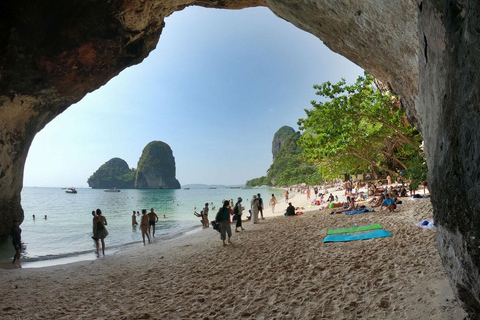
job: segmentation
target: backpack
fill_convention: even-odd
[[[234,210],[233,211],[235,215],[238,215],[239,211],[238,205],[240,205],[238,203],[234,206]]]

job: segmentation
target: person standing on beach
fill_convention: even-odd
[[[136,215],[135,210],[133,210],[132,219],[132,226],[134,226],[138,225],[137,221],[136,220]]]
[[[251,216],[250,220],[255,224],[259,223],[258,222],[258,212],[259,202],[256,195],[253,195],[253,197],[251,201]]]
[[[14,219],[13,221],[13,225],[11,229],[11,231],[12,243],[14,247],[16,252],[13,259],[12,263],[14,264],[19,261],[21,253],[21,233],[22,231],[20,227],[19,228],[20,223],[18,219]]]
[[[206,203],[205,202],[205,206],[203,210],[204,220],[205,224],[205,228],[208,228],[209,226],[208,213],[209,209],[208,205],[210,204]]]
[[[142,233],[142,237],[144,245],[146,244],[145,241],[145,235],[147,236],[149,244],[151,242],[150,239],[150,237],[148,231],[149,222],[149,218],[147,214],[147,210],[146,209],[142,209],[142,214],[140,226]]]
[[[259,204],[258,209],[261,215],[261,219],[264,220],[263,213],[264,204],[263,203],[263,199],[261,198],[261,194],[259,193],[258,192],[257,197]]]
[[[285,202],[288,203],[289,192],[288,189],[285,191]]]
[[[153,239],[155,236],[155,227],[156,221],[157,223],[159,219],[157,215],[154,211],[154,207],[153,209],[152,207],[150,213],[148,213],[148,217],[149,221],[148,232],[150,236],[151,234],[151,226],[153,226]]]
[[[243,209],[241,203],[243,198],[239,197],[237,203],[236,203],[233,211],[236,216],[237,220],[236,223],[236,227],[235,232],[239,232],[238,229],[240,226],[241,230],[245,230],[242,226],[242,222],[241,217],[242,219]]]
[[[274,194],[272,194],[272,198],[271,198],[269,203],[272,208],[272,214],[274,213],[276,202],[277,204],[277,200]]]
[[[96,245],[96,253],[98,257],[99,255],[99,240],[101,241],[102,245],[102,251],[104,257],[105,255],[105,245],[104,238],[107,237],[108,233],[106,228],[104,227],[108,224],[106,218],[102,215],[102,211],[99,209],[96,210],[96,215],[93,219],[94,223],[94,238]]]
[[[310,194],[311,192],[310,187],[307,187],[306,193],[307,195],[307,200],[310,199]]]
[[[234,213],[233,212],[229,207],[230,203],[228,200],[225,200],[222,208],[220,208],[216,216],[215,220],[219,223],[220,227],[220,231],[221,239],[223,241],[223,245],[227,247],[226,239],[227,234],[228,236],[228,244],[232,243],[230,239],[232,235],[230,223],[230,215]]]

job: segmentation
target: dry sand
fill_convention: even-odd
[[[449,286],[436,249],[435,231],[417,227],[413,224],[432,217],[432,208],[428,198],[404,202],[395,213],[380,211],[352,216],[330,215],[328,210],[305,211],[303,215],[285,218],[276,216],[266,207],[266,219],[255,225],[244,221],[245,231],[233,235],[233,244],[223,248],[218,233],[211,228],[171,241],[158,242],[95,260],[45,268],[0,270],[0,319],[464,319],[465,315]],[[339,243],[323,243],[327,229],[379,222],[393,237]],[[291,200],[295,206],[307,206],[306,195],[297,194]],[[281,214],[287,206],[281,202],[276,207],[276,215]]]

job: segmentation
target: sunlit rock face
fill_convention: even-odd
[[[139,63],[156,47],[167,16],[190,5],[235,9],[266,5],[279,16],[322,40],[332,50],[346,57],[388,85],[400,98],[411,122],[419,128],[424,135],[429,168],[429,181],[438,229],[439,249],[452,284],[471,315],[479,314],[480,218],[477,197],[480,191],[480,168],[478,164],[479,118],[478,54],[479,50],[479,6],[477,0],[414,0],[392,1],[362,0],[236,0],[211,1],[161,0],[66,1],[48,0],[33,2],[6,0],[0,2],[0,239],[6,239],[14,217],[23,218],[20,202],[24,165],[29,147],[36,133],[70,105],[104,84],[126,67]]]
[[[144,149],[138,163],[135,182],[135,188],[150,189],[180,189],[180,184],[176,178],[176,172],[175,159],[172,150],[169,145],[161,141],[151,141]]]

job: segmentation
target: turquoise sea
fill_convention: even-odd
[[[242,196],[244,204],[248,204],[254,194],[261,193],[266,205],[273,193],[279,199],[282,195],[282,189],[234,189],[219,187],[215,189],[203,188],[196,188],[172,190],[121,190],[121,192],[105,192],[99,189],[79,188],[77,194],[67,194],[62,188],[46,188],[26,187],[22,190],[21,201],[25,214],[25,219],[21,225],[23,247],[21,260],[23,267],[63,263],[71,261],[94,259],[95,246],[92,238],[92,218],[91,211],[100,208],[107,220],[109,235],[106,239],[107,255],[129,247],[142,245],[141,232],[138,227],[132,227],[131,221],[132,211],[154,208],[160,219],[156,226],[156,234],[157,242],[179,236],[202,228],[200,222],[193,214],[195,206],[199,213],[206,202],[211,203],[218,209],[223,199],[236,199]],[[10,262],[15,252],[10,240],[0,246],[0,263]],[[210,210],[209,219],[213,218],[216,214]]]

